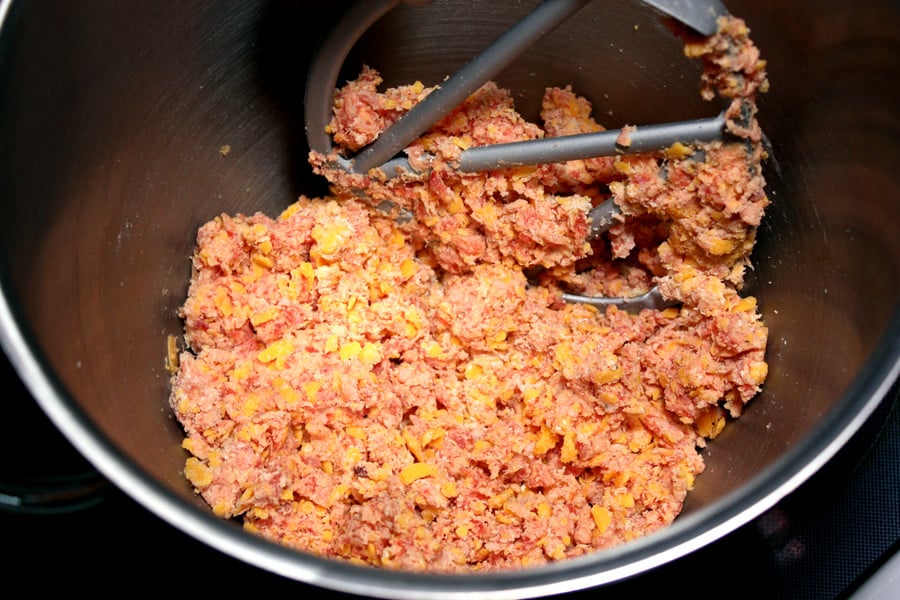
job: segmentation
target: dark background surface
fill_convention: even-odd
[[[4,433],[0,440],[3,456],[0,493],[6,494],[0,513],[0,570],[6,585],[22,584],[30,593],[59,590],[126,593],[136,590],[206,594],[251,589],[261,592],[314,593],[319,597],[354,598],[295,582],[238,561],[191,538],[155,516],[99,476],[68,443],[35,404],[4,357],[0,377],[4,391]],[[847,445],[816,475],[762,516],[720,540],[688,556],[636,578],[601,588],[568,594],[565,598],[594,598],[658,592],[661,586],[706,598],[792,598],[829,599],[846,598],[900,546],[900,390],[896,384],[890,394]],[[25,503],[13,507],[16,497]]]

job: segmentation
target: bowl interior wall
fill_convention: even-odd
[[[326,188],[307,168],[302,109],[305,71],[315,46],[345,2],[216,1],[14,3],[0,42],[0,262],[4,286],[46,364],[91,424],[150,476],[184,498],[200,503],[182,478],[181,433],[167,407],[166,337],[181,332],[176,310],[185,296],[196,229],[221,212],[277,214],[300,194],[321,195]],[[900,104],[896,2],[845,3],[827,14],[811,2],[728,2],[734,13],[745,17],[768,63],[773,90],[761,100],[761,119],[771,141],[772,156],[766,167],[773,203],[761,232],[747,291],[757,295],[770,329],[770,377],[764,392],[706,453],[708,466],[686,508],[690,513],[740,488],[802,440],[844,401],[843,394],[872,353],[898,307],[900,259],[896,230],[900,192],[897,108]],[[594,102],[597,118],[609,127],[709,116],[718,108],[698,99],[699,68],[681,54],[679,44],[648,10],[633,1],[593,2],[581,17],[562,26],[498,78],[530,117],[545,86],[570,84]],[[347,77],[364,62],[383,71],[387,83],[439,81],[498,32],[496,4],[471,1],[449,8],[443,2],[399,9],[371,32],[347,61]],[[523,12],[530,4],[510,1],[508,16]]]

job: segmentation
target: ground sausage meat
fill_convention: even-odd
[[[170,403],[185,432],[185,476],[218,516],[242,519],[247,531],[317,555],[390,568],[447,572],[512,569],[577,556],[643,536],[673,522],[704,463],[699,451],[757,394],[766,377],[766,332],[753,297],[738,293],[766,200],[760,164],[763,157],[754,96],[765,88],[764,66],[739,19],[724,18],[717,36],[687,43],[687,53],[704,62],[704,93],[732,99],[728,117],[732,140],[644,155],[609,157],[482,173],[461,173],[453,168],[461,150],[474,145],[601,130],[587,101],[566,87],[547,90],[540,125],[527,123],[516,113],[509,93],[489,83],[407,149],[411,164],[428,168],[396,178],[348,173],[332,157],[312,154],[310,163],[333,184],[329,197],[301,198],[279,215],[221,215],[199,228],[188,297],[181,310],[186,347],[173,368]],[[353,153],[430,92],[421,83],[379,92],[379,73],[369,69],[337,92],[331,131],[338,151]],[[645,292],[656,284],[677,306],[635,314],[561,302],[560,291],[619,296]],[[626,217],[602,238],[588,241],[590,207],[612,196]]]

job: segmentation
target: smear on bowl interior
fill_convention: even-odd
[[[765,156],[756,117],[756,95],[767,87],[763,64],[742,20],[728,16],[714,37],[686,41],[686,53],[705,65],[700,88],[705,98],[726,98],[729,136],[720,141],[660,152],[464,174],[453,167],[461,149],[477,145],[601,130],[588,101],[566,86],[546,90],[540,124],[523,120],[507,91],[488,83],[408,149],[411,165],[429,155],[428,176],[355,175],[334,166],[334,156],[310,155],[312,167],[333,184],[327,198],[300,198],[279,215],[221,215],[199,228],[189,292],[182,308],[185,349],[172,364],[171,406],[185,431],[185,476],[218,516],[242,519],[245,529],[288,546],[327,557],[390,568],[447,572],[516,569],[594,552],[648,534],[674,521],[704,464],[700,451],[758,393],[767,375],[765,328],[753,297],[739,292],[767,200],[761,166]],[[337,92],[330,132],[339,151],[352,152],[368,143],[431,90],[418,83],[380,91],[380,73],[368,68]],[[656,286],[677,306],[634,314],[561,301],[561,292],[630,297]],[[599,240],[588,241],[588,209],[612,196],[626,217]]]

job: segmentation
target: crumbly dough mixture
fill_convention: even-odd
[[[544,99],[541,125],[526,122],[516,113],[509,93],[489,83],[407,149],[411,163],[428,174],[387,179],[376,172],[354,176],[334,166],[334,157],[310,155],[312,166],[333,184],[328,198],[301,198],[279,215],[221,215],[199,229],[188,298],[182,308],[187,346],[174,367],[170,404],[185,431],[185,476],[218,516],[241,518],[247,530],[292,547],[328,557],[391,568],[450,572],[520,568],[593,552],[650,533],[672,522],[704,464],[699,451],[756,395],[768,372],[764,357],[767,335],[753,297],[738,294],[766,203],[755,96],[767,87],[763,64],[742,20],[725,17],[714,37],[686,40],[686,53],[704,62],[703,95],[728,100],[729,139],[696,147],[677,145],[664,152],[468,174],[453,169],[461,149],[483,144],[601,130],[587,101],[568,88],[549,88]],[[380,74],[369,68],[337,92],[331,131],[338,149],[353,154],[429,92],[421,83],[379,92]],[[655,284],[679,306],[635,314],[561,302],[560,291],[612,296],[642,294]],[[589,208],[609,197],[615,198],[626,218],[600,239],[587,241]]]

